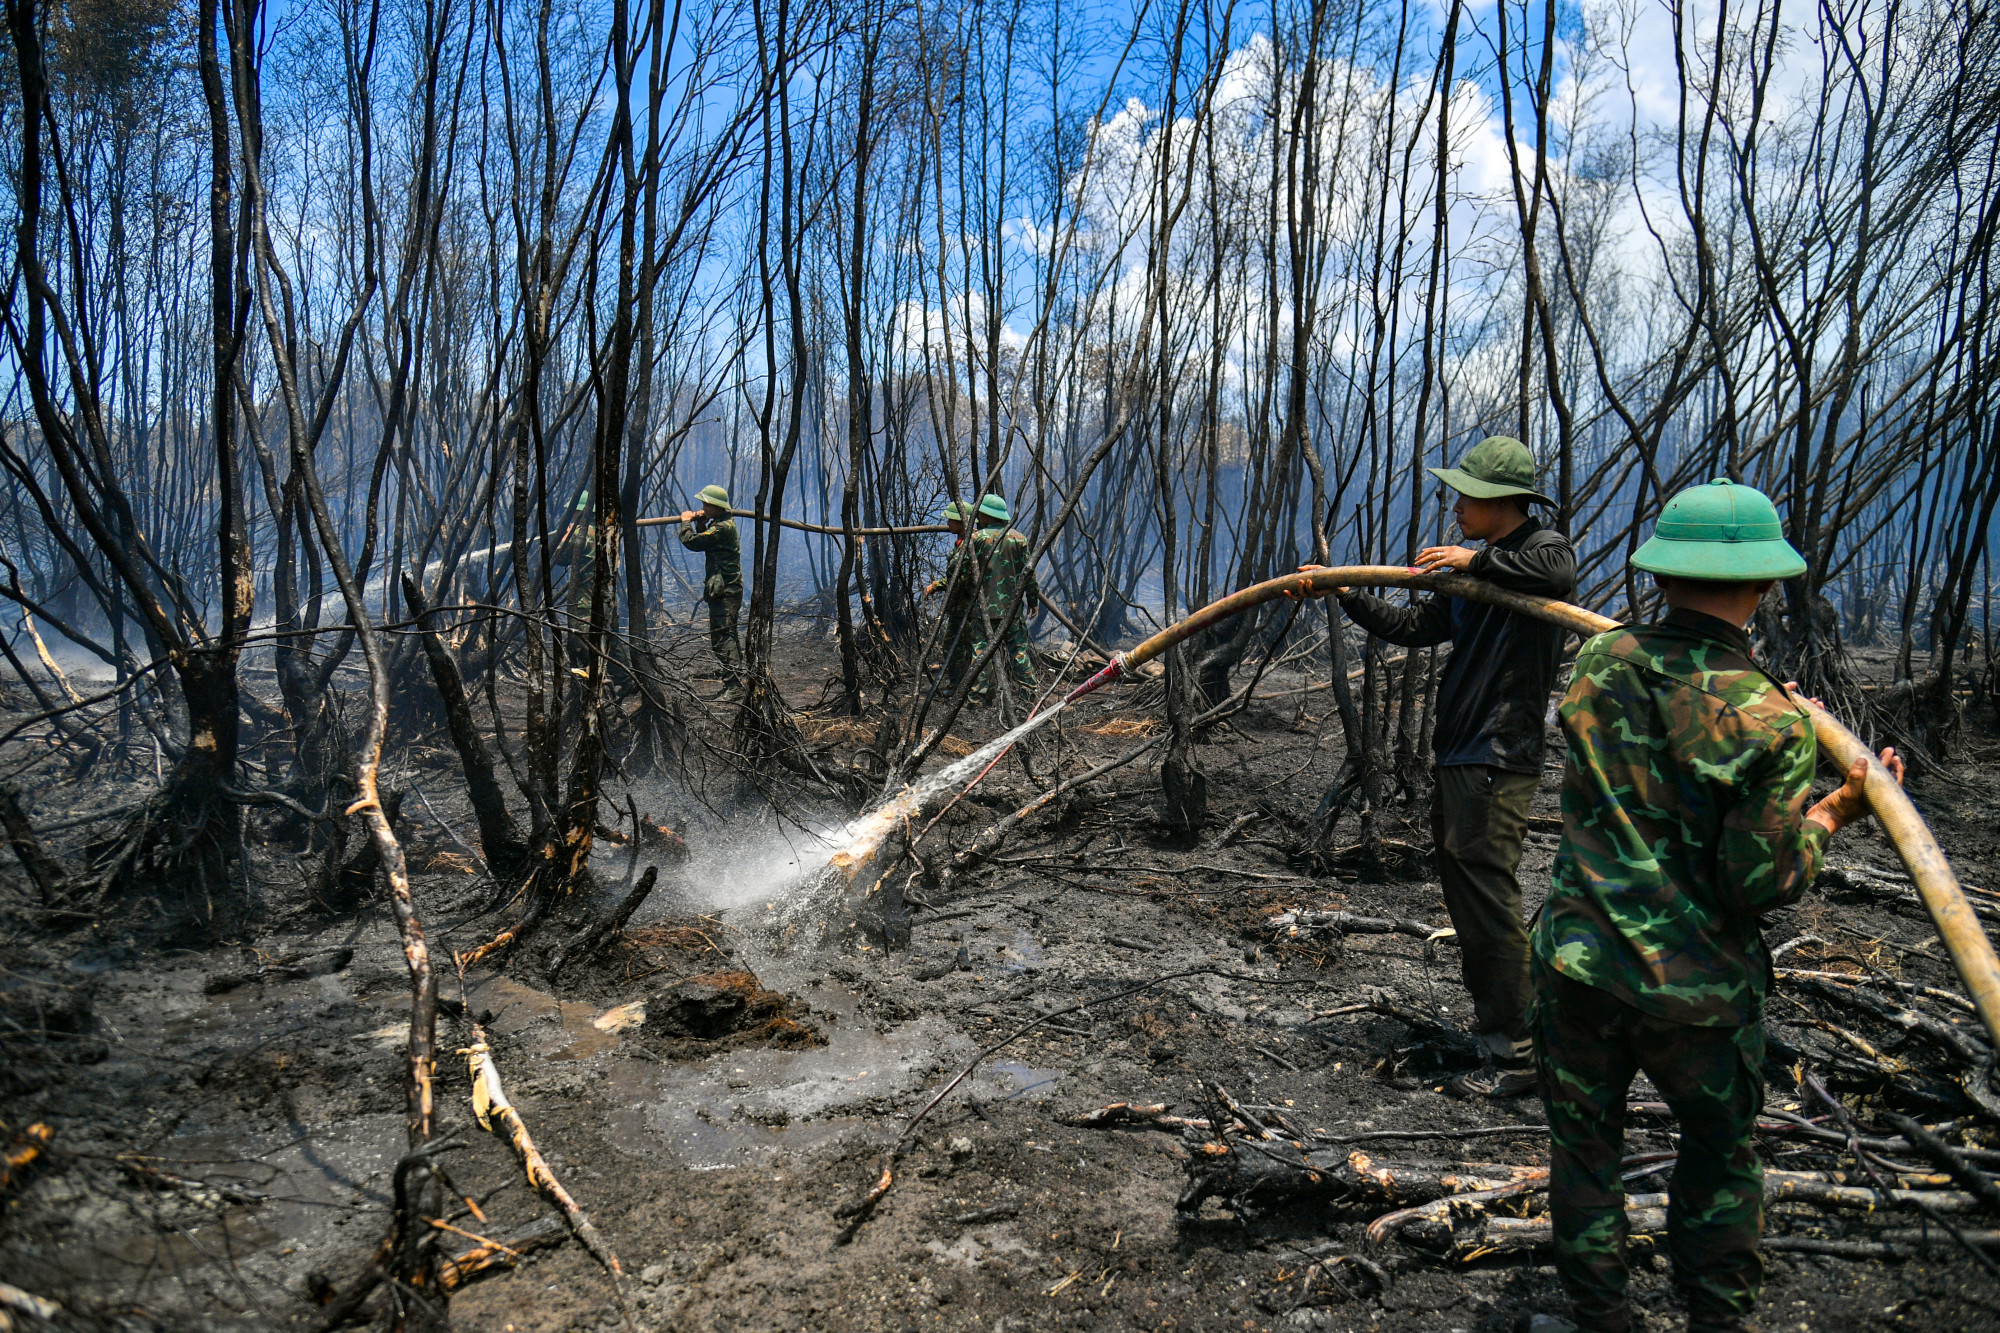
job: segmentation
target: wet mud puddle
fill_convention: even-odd
[[[764,1166],[780,1158],[856,1138],[886,1143],[900,1132],[908,1099],[954,1074],[977,1052],[973,1044],[939,1018],[927,1015],[880,1029],[859,1010],[859,996],[835,980],[812,980],[799,988],[826,1043],[804,1049],[742,1048],[689,1062],[617,1060],[607,1065],[606,1091],[615,1108],[608,1115],[607,1136],[617,1150],[637,1156],[667,1158],[690,1170],[710,1170]],[[1060,1076],[1057,1072],[1004,1062],[984,1065],[966,1089],[986,1102],[1046,1093]]]

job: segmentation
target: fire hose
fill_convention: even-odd
[[[749,509],[729,509],[730,516],[764,522],[774,522],[781,526],[801,531],[825,535],[866,537],[913,534],[944,533],[950,530],[944,523],[901,526],[878,526],[849,528],[811,523],[800,520],[769,516]],[[634,522],[636,527],[671,526],[683,522],[678,515],[639,518]]]
[[[1861,739],[1821,706],[1802,699],[1821,748],[1844,773],[1857,758],[1866,760],[1865,794],[1903,864],[1995,1048],[2000,1050],[2000,960],[1939,844],[1908,795]],[[1487,603],[1554,623],[1588,637],[1619,627],[1616,621],[1565,602],[1508,591],[1476,578],[1387,566],[1328,567],[1267,580],[1223,597],[1122,653],[1064,697],[1064,703],[1075,701],[1160,655],[1170,647],[1244,611],[1282,597],[1318,597],[1347,586],[1399,587],[1430,591]]]

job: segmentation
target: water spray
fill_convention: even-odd
[[[784,919],[794,926],[808,907],[838,907],[833,916],[889,945],[907,937],[907,918],[900,886],[887,882],[900,857],[885,863],[882,856],[892,834],[928,814],[969,780],[976,780],[1016,742],[1056,718],[1070,705],[1160,656],[1169,648],[1247,610],[1281,598],[1320,598],[1346,586],[1397,587],[1428,591],[1494,605],[1590,636],[1618,628],[1620,622],[1565,602],[1506,590],[1473,577],[1397,566],[1343,566],[1304,571],[1261,582],[1217,600],[1114,657],[1054,705],[971,754],[899,792],[843,829],[841,844]],[[1843,772],[1858,758],[1868,763],[1864,792],[1908,873],[1991,1040],[2000,1048],[2000,960],[1939,844],[1905,791],[1860,738],[1818,704],[1802,700],[1822,749]]]

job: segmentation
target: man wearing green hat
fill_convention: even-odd
[[[1829,836],[1865,813],[1866,761],[1856,760],[1841,787],[1806,810],[1818,753],[1813,724],[1800,697],[1757,665],[1745,627],[1774,582],[1805,571],[1767,497],[1721,479],[1674,496],[1629,564],[1653,574],[1670,610],[1659,623],[1614,629],[1583,644],[1559,712],[1568,747],[1562,793],[1564,832],[1533,941],[1535,1051],[1552,1140],[1550,1189],[1556,1265],[1581,1329],[1622,1333],[1632,1325],[1626,1298],[1623,1125],[1631,1080],[1643,1069],[1677,1118],[1682,1139],[1670,1189],[1668,1250],[1688,1307],[1690,1333],[1743,1330],[1761,1289],[1762,1168],[1749,1139],[1763,1096],[1761,1007],[1772,972],[1758,918],[1797,900],[1817,873]],[[1902,762],[1888,749],[1880,758],[1900,782]]]
[[[974,559],[981,576],[983,608],[975,604],[970,614],[979,634],[969,654],[972,661],[986,651],[989,633],[997,632],[1017,587],[1025,587],[1020,611],[1004,634],[997,658],[1006,658],[1014,683],[1028,693],[1036,688],[1036,673],[1030,650],[1027,623],[1040,609],[1041,597],[1027,538],[1009,526],[1011,514],[1005,500],[995,493],[983,496],[976,510],[979,526],[971,540]],[[998,660],[980,675],[969,701],[982,705],[992,698]]]
[[[923,592],[926,598],[943,591],[945,595],[939,635],[946,657],[942,668],[947,685],[955,685],[970,660],[971,645],[977,639],[977,630],[970,624],[979,590],[977,573],[972,566],[966,535],[966,517],[974,510],[971,505],[955,500],[947,503],[940,517],[955,538],[944,575],[930,583]]]
[[[704,553],[705,569],[703,596],[709,608],[711,646],[721,666],[723,679],[721,698],[733,697],[741,688],[742,656],[737,637],[737,625],[743,593],[739,536],[730,511],[728,494],[722,486],[710,483],[699,492],[702,510],[681,512],[679,536],[683,548]]]
[[[1459,1096],[1508,1097],[1528,1094],[1535,1086],[1527,1022],[1530,997],[1527,932],[1517,874],[1533,796],[1544,761],[1546,712],[1566,635],[1561,627],[1469,599],[1432,595],[1404,608],[1372,595],[1341,589],[1338,602],[1354,622],[1379,638],[1416,649],[1450,641],[1454,647],[1439,678],[1434,715],[1431,823],[1442,891],[1459,943],[1462,978],[1471,996],[1484,1065],[1451,1081]],[[1525,444],[1496,435],[1476,444],[1455,467],[1428,469],[1457,494],[1453,510],[1463,537],[1485,543],[1478,551],[1455,545],[1426,548],[1415,558],[1418,569],[1466,573],[1513,591],[1555,598],[1570,597],[1576,582],[1575,553],[1565,536],[1530,517],[1529,503],[1554,504],[1535,488],[1535,463]]]

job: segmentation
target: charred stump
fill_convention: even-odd
[[[164,783],[99,854],[95,899],[150,900],[158,906],[164,927],[175,937],[201,941],[226,935],[250,916],[253,906],[245,886],[231,882],[230,865],[240,853],[241,810],[225,791],[237,763],[240,709],[233,651],[201,650],[190,654],[179,672],[189,725],[189,743]]]

